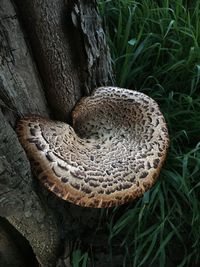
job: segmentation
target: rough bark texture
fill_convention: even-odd
[[[77,30],[77,34],[83,44],[83,52],[85,56],[82,60],[82,65],[83,73],[85,73],[85,77],[84,82],[86,93],[90,94],[93,89],[99,86],[106,85],[110,85],[114,84],[109,50],[106,41],[104,32],[102,28],[101,22],[101,18],[98,11],[97,6],[97,1],[80,0],[72,1],[71,15],[73,24]]]
[[[26,29],[27,34],[31,44],[37,64],[45,86],[45,90],[48,102],[54,112],[54,116],[59,119],[66,120],[67,116],[77,101],[81,96],[81,81],[78,69],[79,63],[78,58],[72,48],[75,44],[73,42],[73,38],[71,38],[72,30],[71,23],[64,2],[60,0],[37,0],[33,1],[25,0],[22,1],[16,0],[16,3],[21,13],[22,21]]]
[[[15,11],[10,1],[4,0],[0,0],[0,97],[1,101],[0,103],[7,115],[10,114],[13,123],[17,116],[22,116],[30,114],[39,114],[45,116],[49,115],[40,79],[36,67],[30,54],[30,52],[25,41],[23,33],[18,21]]]
[[[60,252],[60,237],[65,238],[69,228],[76,233],[77,225],[72,227],[73,217],[69,220],[68,215],[75,211],[81,216],[81,212],[85,215],[88,211],[81,211],[65,204],[53,196],[48,197],[32,179],[30,165],[25,153],[18,141],[14,128],[18,119],[27,115],[35,114],[47,117],[51,114],[60,119],[66,119],[69,113],[79,98],[92,90],[92,86],[110,84],[112,83],[112,75],[109,52],[106,46],[103,32],[100,25],[99,16],[96,7],[96,1],[70,1],[65,3],[61,0],[16,0],[19,15],[16,15],[16,10],[10,0],[0,0],[0,216],[5,217],[29,242],[42,266],[55,266]],[[63,266],[69,266],[68,249],[65,245],[65,263],[59,263]],[[58,216],[62,217],[62,225],[58,220]],[[80,225],[87,224],[86,220]],[[25,30],[21,30],[24,25]]]
[[[100,17],[97,11],[97,5],[96,1],[66,1],[66,3],[62,0],[50,0],[46,1],[40,0],[31,1],[27,0],[22,1],[15,0],[18,5],[19,10],[25,15],[22,18],[26,27],[27,31],[38,67],[42,76],[45,87],[46,96],[56,118],[66,120],[73,107],[83,94],[91,92],[95,87],[100,85],[111,84],[112,80],[112,71],[110,63],[108,47],[106,45],[104,33],[101,27]]]
[[[0,38],[1,42],[0,47],[0,103],[1,107],[0,116],[0,215],[7,218],[29,241],[38,258],[48,266],[46,258],[47,252],[50,260],[55,263],[59,242],[59,235],[56,220],[50,210],[43,205],[34,191],[31,174],[30,166],[25,153],[18,141],[17,135],[11,126],[15,125],[16,119],[20,116],[31,114],[40,114],[44,116],[48,116],[48,111],[42,90],[42,86],[37,72],[29,51],[26,44],[12,4],[6,0],[0,0]],[[49,240],[48,245],[45,240]]]

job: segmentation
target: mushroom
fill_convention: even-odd
[[[24,118],[18,123],[17,130],[20,141],[28,155],[32,164],[33,168],[42,184],[61,198],[81,206],[99,208],[109,207],[122,204],[141,196],[155,183],[165,158],[169,142],[167,127],[163,116],[156,102],[145,94],[135,91],[114,87],[102,87],[94,90],[91,96],[83,98],[79,101],[72,113],[73,127],[63,122],[51,120],[39,117],[30,117]]]

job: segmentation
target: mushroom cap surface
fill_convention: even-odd
[[[102,87],[94,90],[91,96],[83,98],[78,102],[72,113],[73,127],[63,122],[51,120],[39,117],[28,117],[23,119],[18,123],[17,130],[20,141],[28,155],[32,164],[33,168],[42,184],[61,198],[69,201],[75,204],[86,207],[103,208],[123,204],[143,195],[155,182],[165,159],[169,142],[168,132],[165,120],[156,102],[145,94],[139,92],[121,88],[113,87]]]

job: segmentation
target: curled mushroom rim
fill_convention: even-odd
[[[154,100],[142,93],[126,89],[114,87],[102,87],[94,90],[91,96],[85,97],[78,102],[72,113],[73,121],[73,128],[66,123],[38,117],[26,117],[20,120],[17,126],[18,137],[30,160],[33,171],[41,182],[45,186],[59,197],[72,203],[83,207],[104,208],[124,204],[143,195],[148,190],[152,187],[158,177],[166,156],[169,144],[169,139],[168,132],[165,120],[157,104]]]

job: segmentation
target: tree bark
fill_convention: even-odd
[[[69,117],[70,112],[81,96],[90,93],[94,87],[113,83],[113,78],[109,54],[95,1],[34,0],[15,0],[18,12],[10,0],[0,0],[0,125],[0,215],[8,220],[29,242],[38,260],[42,266],[55,266],[61,252],[61,241],[62,233],[71,223],[67,215],[73,207],[67,205],[60,200],[44,190],[33,180],[30,165],[25,153],[20,144],[14,130],[17,120],[22,117],[33,114],[49,117],[51,115],[55,118],[65,120]],[[62,213],[62,225],[58,220]],[[52,209],[52,207],[59,207],[59,209]],[[69,265],[69,261],[65,266]]]
[[[1,15],[0,34],[1,43],[0,50],[1,51],[0,58],[1,62],[0,69],[0,97],[1,101],[0,122],[0,212],[1,216],[6,217],[27,239],[31,245],[40,262],[46,266],[50,266],[49,261],[55,263],[58,252],[59,242],[59,234],[56,220],[50,209],[43,204],[35,192],[33,187],[30,166],[25,153],[18,141],[17,135],[13,129],[17,118],[30,114],[39,114],[44,116],[48,116],[48,110],[42,88],[41,82],[33,60],[26,43],[14,9],[10,1],[5,0],[1,0],[0,17]],[[46,243],[47,239],[50,246]]]
[[[77,40],[81,41],[83,45],[83,49],[82,54],[86,55],[82,60],[82,73],[85,73],[84,80],[84,86],[86,94],[90,94],[93,89],[99,86],[113,84],[114,82],[113,74],[111,64],[110,56],[108,47],[106,43],[105,36],[101,23],[101,19],[97,7],[97,1],[77,0],[71,2],[71,16],[73,24],[77,31]]]
[[[73,51],[72,47],[75,43],[72,36],[72,29],[69,15],[66,9],[64,1],[58,0],[51,0],[47,1],[39,0],[32,1],[26,0],[21,1],[15,0],[16,3],[19,9],[21,17],[33,51],[37,65],[43,81],[46,95],[49,104],[56,118],[59,119],[66,120],[67,116],[75,104],[80,98],[82,94],[81,89],[81,80],[79,68],[79,59],[77,51]]]

